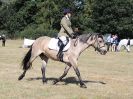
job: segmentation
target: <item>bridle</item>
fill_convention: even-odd
[[[96,52],[96,50],[100,52],[101,50],[101,48],[105,47],[105,44],[102,46],[101,47],[98,41],[98,37],[99,38],[97,33],[96,38],[94,45],[95,43],[97,44],[96,47],[94,46],[95,50]]]
[[[105,45],[101,46],[100,45],[98,41],[99,35],[100,34],[98,34],[94,35],[97,36],[95,37],[96,39],[94,43],[95,44],[96,43],[98,45],[94,46],[92,45],[95,49],[96,50],[100,52],[101,50],[101,48],[105,47]],[[79,38],[80,37],[77,37],[74,43],[74,46],[78,46],[77,45]],[[88,40],[89,38],[90,40],[90,37],[94,36],[93,34],[90,34],[87,38],[86,41]],[[87,42],[86,42],[87,44],[88,46],[89,44]]]

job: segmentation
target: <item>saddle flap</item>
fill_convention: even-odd
[[[63,51],[67,51],[69,49],[70,45],[70,37],[68,42],[67,39],[65,36],[61,36],[61,38],[60,36],[58,40],[58,38],[51,38],[51,39],[48,45],[48,48],[54,50],[59,51],[60,48],[58,47],[60,46],[59,43],[59,39],[63,42],[64,45],[66,45],[63,50]]]

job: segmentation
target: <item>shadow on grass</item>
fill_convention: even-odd
[[[79,80],[78,82],[77,79],[74,77],[68,77],[66,78],[61,80],[60,82],[65,82],[65,85],[70,84],[68,83],[75,84],[79,84]],[[106,84],[105,82],[99,81],[93,81],[83,80],[84,83],[93,83]],[[42,77],[37,77],[35,78],[31,78],[27,79],[28,81],[41,80],[42,80]],[[47,78],[47,82],[49,81],[53,81],[58,79],[56,78]]]

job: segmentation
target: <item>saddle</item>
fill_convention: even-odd
[[[49,49],[59,51],[61,43],[64,42],[62,43],[66,46],[63,48],[63,52],[67,51],[69,49],[70,45],[71,41],[70,43],[70,38],[63,36],[61,36],[57,38],[52,38],[49,43],[48,46]]]

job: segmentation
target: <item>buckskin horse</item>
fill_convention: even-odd
[[[62,78],[66,76],[70,68],[73,67],[74,70],[79,80],[80,86],[80,87],[85,88],[87,88],[83,81],[82,80],[79,70],[77,66],[78,59],[81,53],[86,49],[91,46],[101,54],[105,55],[107,51],[106,49],[104,40],[102,35],[98,34],[90,33],[89,34],[85,34],[81,35],[75,39],[70,39],[71,42],[70,47],[65,53],[64,51],[63,61],[66,65],[64,72],[59,78],[53,81],[53,84],[55,84],[60,81],[62,80]],[[39,55],[42,60],[42,68],[41,66],[42,74],[42,81],[43,83],[46,82],[45,72],[46,66],[48,62],[48,59],[51,59],[56,61],[60,61],[57,57],[57,55],[58,51],[52,50],[48,48],[48,45],[51,39],[50,37],[46,36],[42,37],[38,37],[40,38],[36,39],[32,46],[27,53],[24,58],[22,62],[22,66],[24,71],[23,72],[19,77],[18,80],[22,80],[25,75],[28,69],[32,66],[32,63]]]

